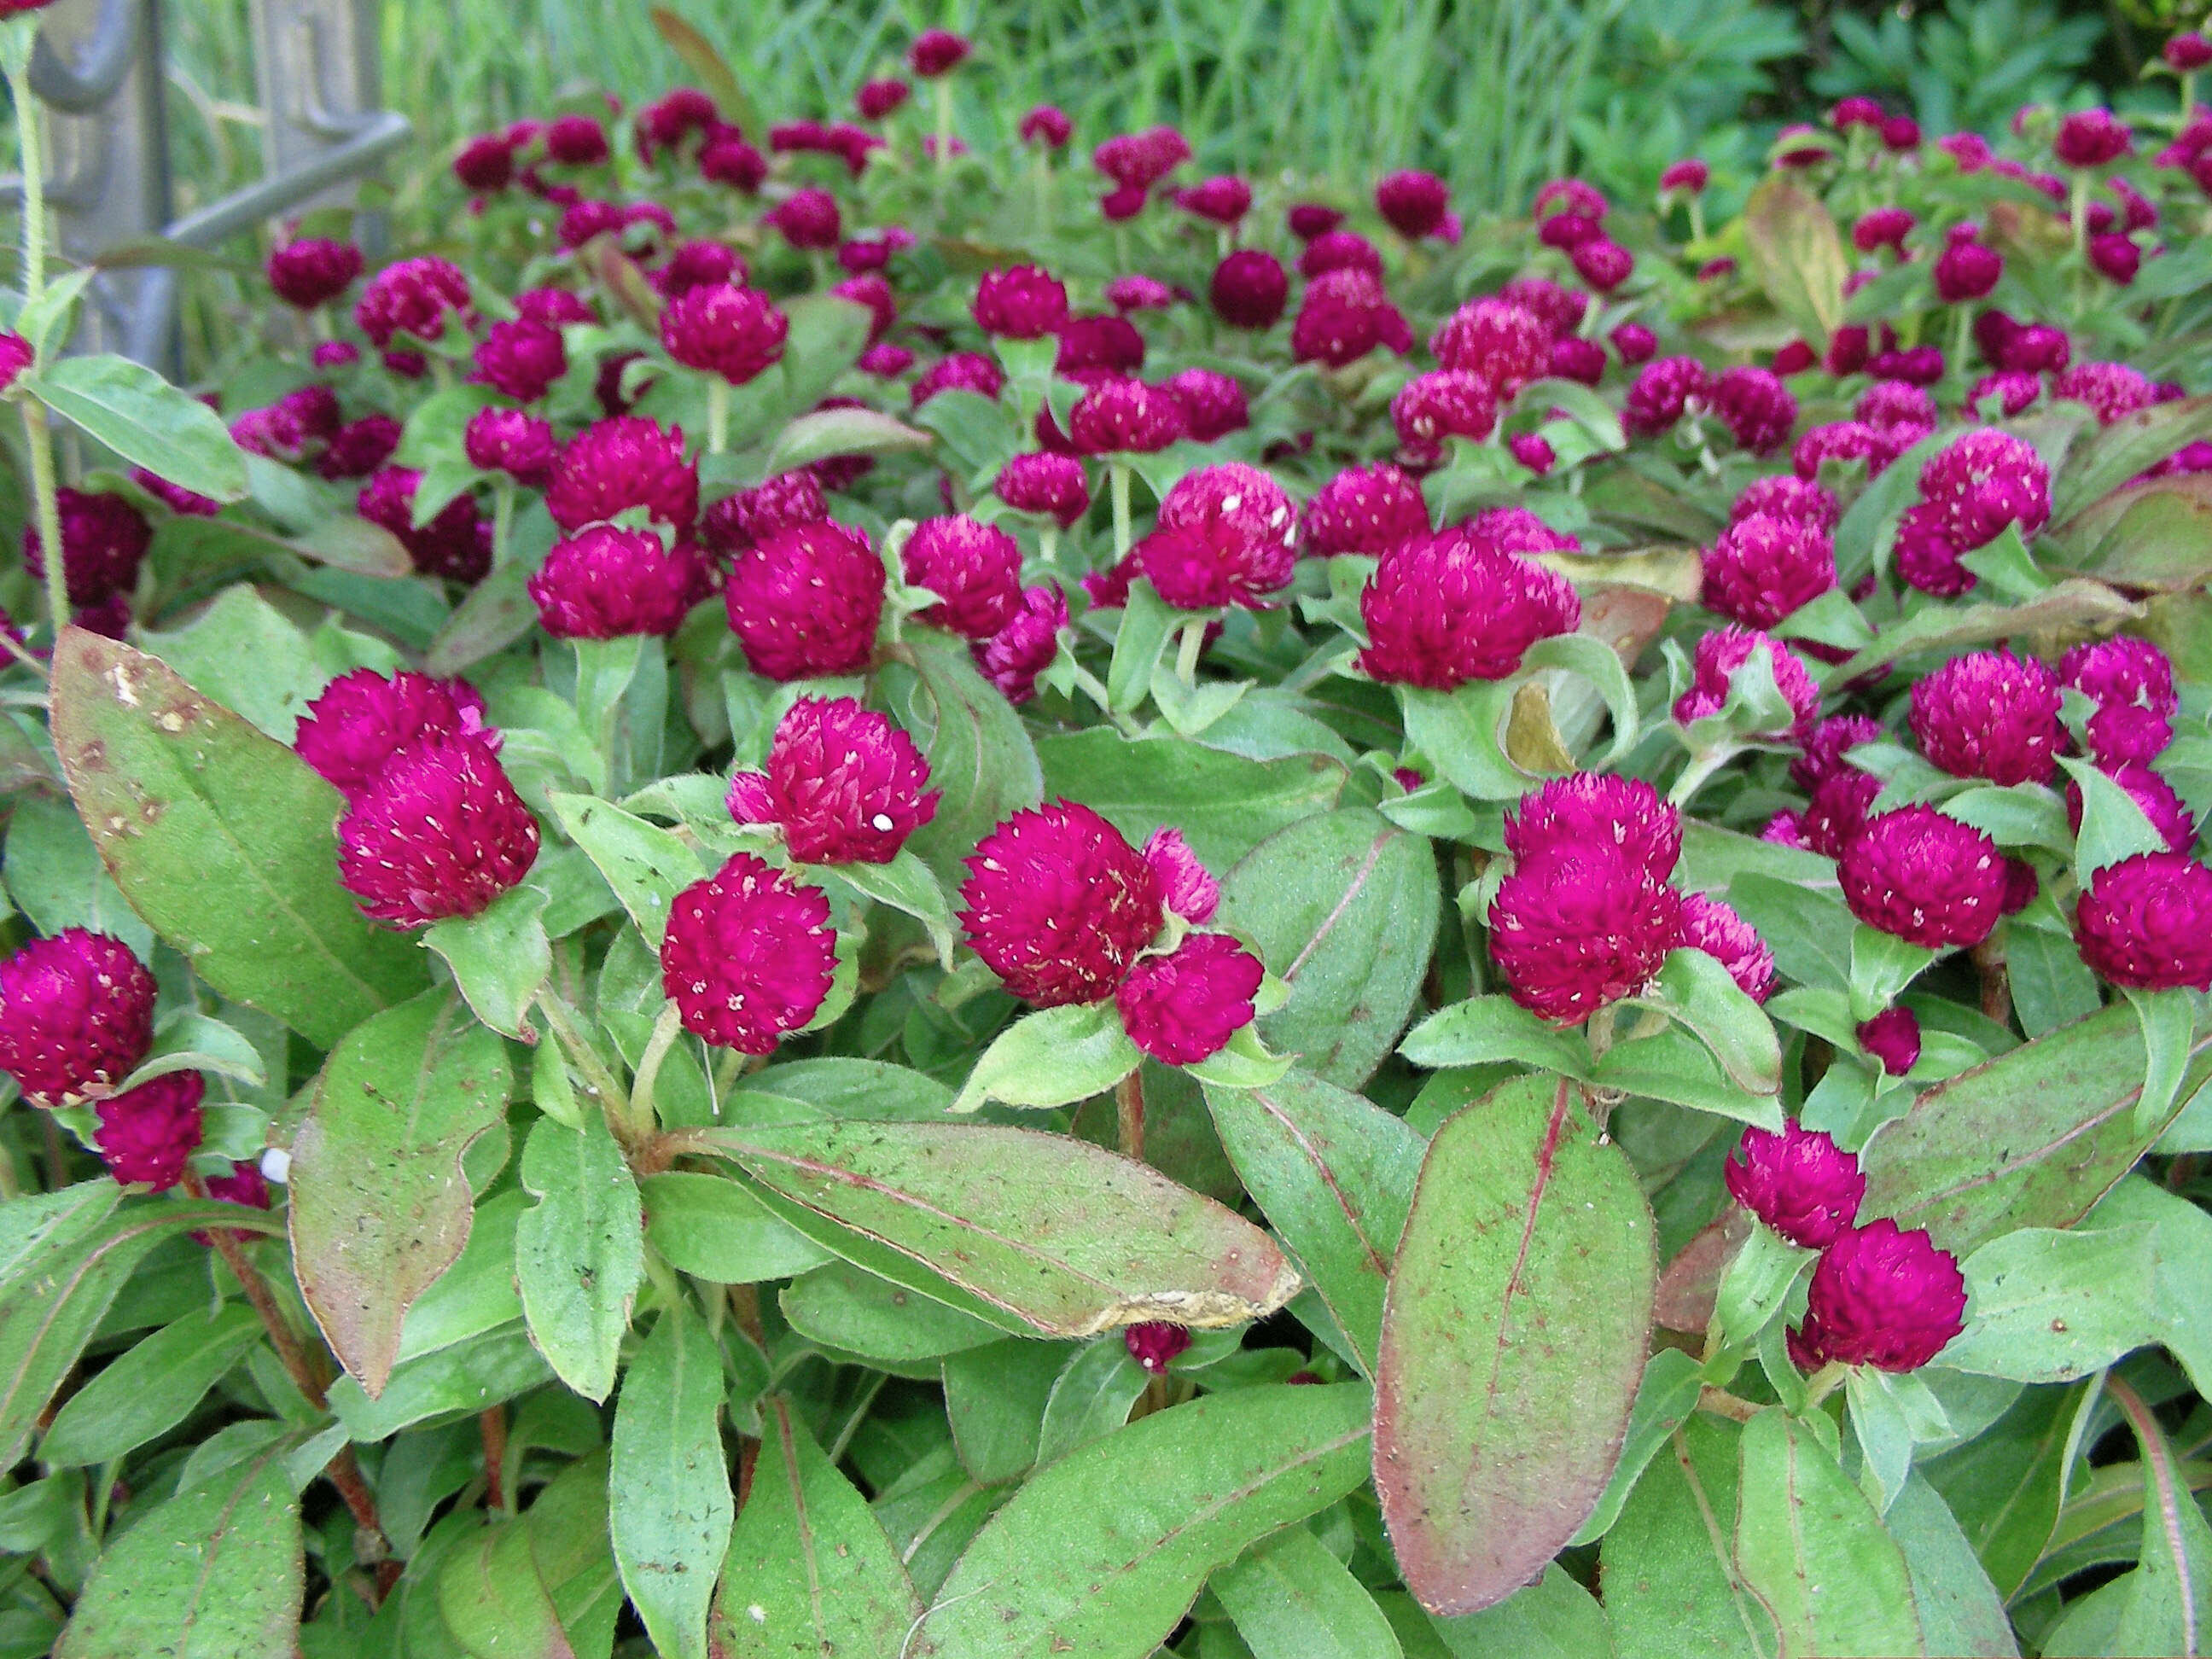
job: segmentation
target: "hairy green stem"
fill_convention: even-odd
[[[714,454],[724,453],[727,447],[730,395],[730,384],[718,374],[710,378],[708,389],[708,453]]]

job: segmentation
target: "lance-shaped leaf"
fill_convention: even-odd
[[[1778,1650],[1772,1619],[1744,1583],[1735,1565],[1732,1530],[1737,1504],[1739,1430],[1732,1422],[1693,1413],[1661,1447],[1603,1540],[1601,1583],[1619,1659],[1772,1659]]]
[[[437,1602],[447,1630],[473,1659],[575,1659],[575,1654],[532,1552],[533,1519],[496,1523],[474,1541],[464,1541],[446,1556],[437,1578]]]
[[[624,1376],[613,1426],[609,1493],[611,1538],[623,1582],[658,1652],[667,1659],[708,1659],[708,1618],[716,1577],[729,1543],[735,1508],[718,1422],[725,1389],[720,1350],[701,1321],[678,1304],[663,1313]]]
[[[316,1044],[327,1047],[362,1020],[419,991],[428,981],[421,951],[398,933],[370,926],[337,881],[335,826],[343,799],[288,749],[197,691],[157,659],[117,642],[72,628],[61,639],[53,669],[53,733],[75,802],[105,861],[131,905],[220,992],[276,1015]]]
[[[1777,309],[1819,347],[1824,349],[1830,334],[1842,320],[1848,259],[1834,221],[1820,198],[1779,174],[1761,184],[1746,205],[1742,221],[1753,273]]]
[[[1653,1221],[1626,1158],[1593,1127],[1568,1080],[1540,1075],[1511,1080],[1445,1124],[1431,1141],[1390,1282],[1380,1343],[1374,1474],[1384,1516],[1407,1587],[1432,1613],[1462,1614],[1496,1604],[1533,1579],[1589,1517],[1607,1486],[1626,1432],[1646,1352],[1657,1273]]]
[[[380,1392],[398,1355],[402,1321],[409,1305],[459,1257],[471,1231],[473,1202],[460,1161],[470,1144],[501,1121],[512,1080],[504,1046],[495,1035],[471,1020],[457,998],[431,992],[363,1024],[333,1050],[293,1147],[289,1227],[300,1287],[333,1352],[373,1398]]]
[[[692,1132],[684,1138],[691,1148],[732,1158],[769,1191],[879,1247],[850,1257],[876,1273],[889,1253],[917,1262],[981,1302],[1053,1336],[1079,1337],[1129,1322],[1159,1319],[1202,1327],[1234,1324],[1275,1311],[1296,1292],[1300,1280],[1277,1246],[1252,1224],[1142,1164],[1071,1137],[978,1124],[825,1122]]]
[[[521,1182],[539,1200],[517,1224],[514,1270],[532,1340],[565,1382],[594,1401],[603,1401],[614,1387],[619,1345],[629,1327],[631,1302],[643,1273],[643,1217],[638,1188],[601,1114],[592,1113],[580,1132],[544,1118],[532,1129],[520,1166]]]

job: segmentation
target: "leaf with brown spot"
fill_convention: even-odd
[[[1817,349],[1824,350],[1844,315],[1844,285],[1850,266],[1835,222],[1822,201],[1785,177],[1777,175],[1758,186],[1746,205],[1741,222],[1753,274],[1778,311],[1796,325]]]

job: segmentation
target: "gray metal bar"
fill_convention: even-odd
[[[89,41],[81,41],[76,62],[66,63],[50,34],[42,30],[36,41],[29,75],[33,89],[47,106],[70,114],[85,114],[95,110],[112,98],[132,67],[139,39],[136,0],[102,0]]]
[[[264,179],[173,222],[162,233],[169,239],[196,246],[209,246],[258,222],[284,211],[327,188],[350,181],[405,144],[413,136],[411,122],[396,112],[384,112],[357,125],[349,141],[288,172]]]

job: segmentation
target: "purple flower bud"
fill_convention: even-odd
[[[721,285],[696,288],[669,303],[659,319],[662,345],[678,362],[711,374],[736,386],[747,384],[781,360],[790,325],[784,313],[765,295],[749,288]]]
[[[1682,837],[1681,815],[1645,781],[1584,771],[1551,780],[1526,795],[1504,817],[1506,848],[1519,860],[1533,860],[1555,851],[1595,848],[1615,851],[1623,862],[1663,881],[1671,875],[1680,854]]]
[[[1382,346],[1401,356],[1411,352],[1413,338],[1401,313],[1391,303],[1380,277],[1361,269],[1331,270],[1310,282],[1292,327],[1292,355],[1297,362],[1318,361],[1332,368],[1343,368]]]
[[[264,271],[272,291],[284,302],[301,311],[313,311],[340,297],[362,274],[365,264],[362,250],[355,245],[322,239],[297,239],[270,253]]]
[[[1984,375],[1974,383],[1965,401],[1964,412],[1969,419],[1981,419],[1980,408],[1985,399],[1996,398],[2002,416],[2008,418],[2021,414],[2036,402],[2044,390],[2040,377],[2033,374],[2000,372]]]
[[[1516,1002],[1550,1021],[1578,1025],[1603,1006],[1638,993],[1650,983],[1681,935],[1681,896],[1661,878],[1601,846],[1562,846],[1519,863],[1500,885],[1489,909],[1490,950]]]
[[[1069,611],[1065,596],[1056,586],[1047,584],[1024,589],[1021,607],[996,636],[973,647],[979,671],[1012,703],[1018,705],[1035,697],[1037,678],[1058,656],[1060,631],[1069,625]]]
[[[686,535],[697,517],[698,478],[696,468],[685,459],[683,433],[641,416],[617,416],[590,425],[567,444],[557,463],[545,503],[559,527],[573,532],[593,523],[611,521],[624,512],[641,507],[655,520]]]
[[[1839,864],[1839,879],[1847,904],[1859,921],[1913,944],[1936,950],[1979,945],[2002,915],[2007,881],[2004,860],[1988,836],[1927,805],[1911,805],[1871,817],[1845,847]]]
[[[1427,536],[1431,529],[1427,507],[1418,484],[1406,472],[1387,462],[1349,468],[1337,474],[1309,500],[1304,516],[1308,550],[1319,555],[1350,553],[1378,556],[1412,539]]]
[[[1176,129],[1161,125],[1138,133],[1118,135],[1098,145],[1092,153],[1093,167],[1126,190],[1146,191],[1191,156],[1188,143]]]
[[[2077,168],[2103,167],[2133,151],[2132,131],[2107,108],[2098,107],[2069,114],[2061,121],[2053,139],[2053,153],[2063,165]]]
[[[754,1054],[771,1054],[782,1036],[811,1021],[828,996],[836,969],[836,939],[826,896],[748,853],[733,854],[714,877],[687,886],[673,900],[660,949],[663,988],[678,1008],[684,1028],[711,1044]]]
[[[1000,471],[993,488],[1000,499],[1015,510],[1053,518],[1061,528],[1068,528],[1085,515],[1091,504],[1090,489],[1081,461],[1073,457],[1033,452],[1013,456]]]
[[[2082,692],[2105,710],[2136,707],[2168,721],[2179,710],[2172,665],[2163,650],[2147,641],[2124,636],[2072,646],[2061,659],[2059,672],[2063,684]]]
[[[387,349],[402,335],[416,341],[434,342],[442,337],[449,314],[466,313],[470,300],[468,279],[459,268],[442,259],[422,258],[403,261],[383,269],[368,284],[356,307],[355,322],[379,349]]]
[[[1861,1046],[1876,1060],[1886,1075],[1901,1077],[1910,1072],[1919,1058],[1922,1045],[1918,1019],[1909,1007],[1893,1006],[1856,1025],[1855,1034]]]
[[[1243,180],[1232,175],[1219,175],[1175,191],[1175,204],[1193,216],[1224,228],[1234,228],[1250,210],[1253,195],[1249,185]]]
[[[1724,1182],[1732,1198],[1776,1233],[1801,1248],[1818,1249],[1831,1244],[1854,1224],[1868,1184],[1854,1155],[1839,1149],[1829,1135],[1788,1121],[1779,1134],[1754,1127],[1746,1128],[1736,1149],[1723,1166]]]
[[[966,38],[943,28],[931,28],[918,35],[910,45],[907,55],[908,66],[917,75],[926,79],[935,79],[949,73],[973,52],[972,43]]]
[[[2064,733],[2059,719],[2060,690],[2057,677],[2043,663],[2020,658],[2007,651],[1987,651],[1955,658],[1912,685],[1910,725],[1927,758],[1954,776],[1985,778],[1999,785],[2049,782],[2056,771],[2056,753]]]
[[[1705,894],[1693,892],[1683,895],[1681,946],[1702,951],[1721,963],[1741,990],[1755,1002],[1764,1004],[1773,990],[1776,969],[1771,951],[1752,926],[1724,902]]]
[[[1809,522],[1753,514],[1729,526],[1705,557],[1701,603],[1710,610],[1751,628],[1771,628],[1836,585],[1836,566],[1829,532]]]
[[[1633,270],[1634,258],[1628,250],[1601,236],[1583,241],[1574,246],[1570,254],[1571,262],[1582,279],[1599,293],[1610,293],[1625,282]]]
[[[465,432],[464,448],[468,463],[483,471],[504,471],[524,483],[541,488],[548,482],[559,452],[558,441],[550,421],[517,410],[488,407],[472,416]]]
[[[2186,987],[2212,990],[2212,871],[2181,851],[2137,854],[2098,871],[2076,904],[2075,937],[2084,963],[2109,982],[2130,988],[2160,990]]]
[[[584,167],[604,165],[610,158],[610,148],[605,125],[596,118],[584,114],[570,114],[557,118],[547,125],[544,134],[546,153],[551,161],[566,166]]]
[[[1516,461],[1540,477],[1547,474],[1557,462],[1557,453],[1549,441],[1538,434],[1531,432],[1516,434],[1508,440],[1507,447]]]
[[[1765,369],[1740,365],[1723,371],[1713,382],[1709,401],[1714,413],[1729,430],[1739,447],[1756,454],[1769,454],[1786,442],[1797,418],[1797,402],[1776,375]]]
[[[72,927],[52,937],[33,939],[0,966],[0,1068],[14,1077],[31,1104],[51,1107],[108,1092],[135,1068],[150,1048],[157,988],[152,975],[121,939]]]
[[[1435,234],[1441,227],[1449,205],[1449,190],[1443,181],[1430,173],[1407,169],[1389,173],[1378,181],[1373,196],[1378,213],[1403,237],[1414,241]]]
[[[754,672],[777,681],[857,672],[872,659],[887,583],[883,563],[860,533],[828,520],[778,530],[736,554],[723,591],[731,625]]]
[[[1171,393],[1133,379],[1112,379],[1091,386],[1077,402],[1069,417],[1069,434],[1079,452],[1085,453],[1146,453],[1166,448],[1185,434],[1188,422],[1181,404]]]
[[[1502,680],[1518,670],[1523,653],[1536,640],[1576,630],[1581,617],[1580,602],[1567,579],[1515,555],[1491,551],[1452,532],[1407,542],[1386,552],[1361,594],[1361,611],[1371,642],[1358,659],[1361,670],[1379,681],[1449,690],[1471,679]]]
[[[693,132],[713,132],[720,124],[720,113],[711,97],[694,88],[679,88],[640,109],[635,124],[635,143],[640,158],[650,166],[662,151],[675,149]]]
[[[1621,324],[1612,330],[1608,337],[1625,366],[1636,366],[1648,362],[1656,351],[1657,343],[1656,335],[1644,325],[1632,322]]]
[[[1829,777],[1853,769],[1845,757],[1850,750],[1885,736],[1885,728],[1871,717],[1857,714],[1842,714],[1817,721],[1803,741],[1802,753],[1791,763],[1790,775],[1792,781],[1809,794]]]
[[[940,595],[939,602],[920,612],[921,621],[978,641],[988,640],[1007,623],[1020,603],[1020,549],[1007,532],[962,514],[923,520],[915,527],[901,553],[905,580]]]
[[[1691,195],[1699,194],[1706,188],[1710,179],[1710,169],[1707,163],[1697,158],[1685,158],[1670,164],[1662,173],[1658,185],[1662,192],[1680,192]]]
[[[763,772],[738,772],[727,794],[730,814],[739,823],[775,823],[781,828],[792,858],[808,864],[889,863],[914,831],[933,818],[942,792],[927,789],[927,766],[909,735],[851,698],[801,698],[784,715],[775,732]]]
[[[1124,1338],[1127,1353],[1147,1372],[1155,1376],[1165,1376],[1172,1361],[1190,1347],[1193,1339],[1189,1329],[1182,1326],[1158,1322],[1146,1322],[1125,1327]]]
[[[1215,268],[1209,283],[1209,298],[1217,314],[1232,328],[1261,331],[1273,326],[1286,307],[1289,287],[1288,275],[1273,255],[1257,249],[1239,249],[1225,256]]]
[[[1301,253],[1297,264],[1299,274],[1311,280],[1337,270],[1353,270],[1364,271],[1381,280],[1385,271],[1380,252],[1365,237],[1349,230],[1333,230],[1314,238]]]
[[[63,485],[57,493],[63,548],[63,562],[68,596],[74,605],[88,606],[136,586],[139,568],[152,543],[152,526],[131,502],[120,495],[79,490]],[[44,549],[34,521],[25,526],[21,545],[26,571],[41,580],[46,573]]]
[[[1607,362],[1604,348],[1595,341],[1567,336],[1553,343],[1549,373],[1554,377],[1595,387],[1602,380]]]
[[[1212,1057],[1255,1018],[1253,998],[1265,976],[1263,965],[1233,938],[1223,933],[1197,933],[1188,935],[1171,953],[1139,957],[1115,991],[1116,1005],[1130,1039],[1144,1053],[1166,1064],[1190,1066]]]
[[[465,736],[498,750],[500,735],[483,723],[485,707],[482,695],[465,679],[441,680],[404,670],[388,678],[368,669],[357,669],[332,680],[310,705],[296,726],[294,748],[307,763],[351,801],[378,777],[396,754],[422,739]]]
[[[1892,205],[1873,209],[1861,216],[1852,228],[1852,240],[1860,252],[1871,253],[1886,246],[1902,257],[1905,239],[1915,227],[1916,219],[1909,210]]]
[[[1792,1361],[1809,1370],[1832,1361],[1902,1373],[1931,1362],[1964,1327],[1965,1281],[1954,1256],[1935,1246],[1925,1231],[1902,1231],[1887,1217],[1845,1232],[1828,1246],[1813,1271],[1805,1322],[1788,1336]]]
[[[757,148],[732,130],[714,135],[701,149],[698,163],[700,176],[711,182],[723,184],[748,195],[757,192],[768,174],[768,161]]]
[[[1478,299],[1459,307],[1431,335],[1428,345],[1442,368],[1478,375],[1488,381],[1500,398],[1510,398],[1526,385],[1550,373],[1556,330],[1540,314],[1526,306],[1506,299]]]
[[[1957,241],[1946,247],[1933,264],[1934,283],[1938,298],[1946,304],[1957,305],[1984,299],[1994,289],[2004,270],[2004,258],[1996,250],[1976,241]]]
[[[1711,379],[1702,363],[1686,356],[1659,359],[1646,364],[1628,392],[1623,412],[1624,425],[1632,434],[1650,437],[1663,435],[1691,409],[1702,406],[1712,390]]]
[[[486,134],[471,137],[463,147],[451,165],[454,176],[465,188],[482,192],[495,192],[504,190],[512,182],[514,171],[514,145],[503,136]]]
[[[670,635],[680,626],[693,604],[710,592],[706,568],[696,549],[682,542],[671,548],[651,529],[625,529],[605,524],[591,526],[554,545],[541,568],[528,579],[527,590],[547,633],[562,639],[605,639],[631,635]]]
[[[2127,234],[2109,233],[2090,237],[2087,254],[2091,265],[2108,279],[2122,286],[2131,284],[2139,272],[2142,258],[2142,251]]]
[[[94,1142],[114,1180],[122,1185],[145,1184],[158,1193],[173,1188],[182,1179],[203,1134],[202,1105],[206,1085],[204,1074],[195,1070],[166,1073],[126,1092],[96,1103],[98,1126]]]
[[[1066,289],[1059,279],[1035,265],[1020,265],[985,273],[971,309],[976,325],[988,335],[1029,341],[1056,333],[1068,318],[1068,301]]]
[[[909,83],[897,78],[882,78],[865,82],[857,90],[854,99],[855,112],[865,121],[881,121],[906,103],[911,94]]]
[[[2191,73],[2212,64],[2212,42],[2200,33],[2185,32],[2175,34],[2166,42],[2161,52],[2163,59],[2168,66],[2179,73]]]
[[[338,829],[338,878],[369,916],[403,927],[418,927],[448,917],[474,915],[528,875],[538,853],[539,827],[520,799],[490,746],[467,736],[422,738],[395,755],[355,799]]]

